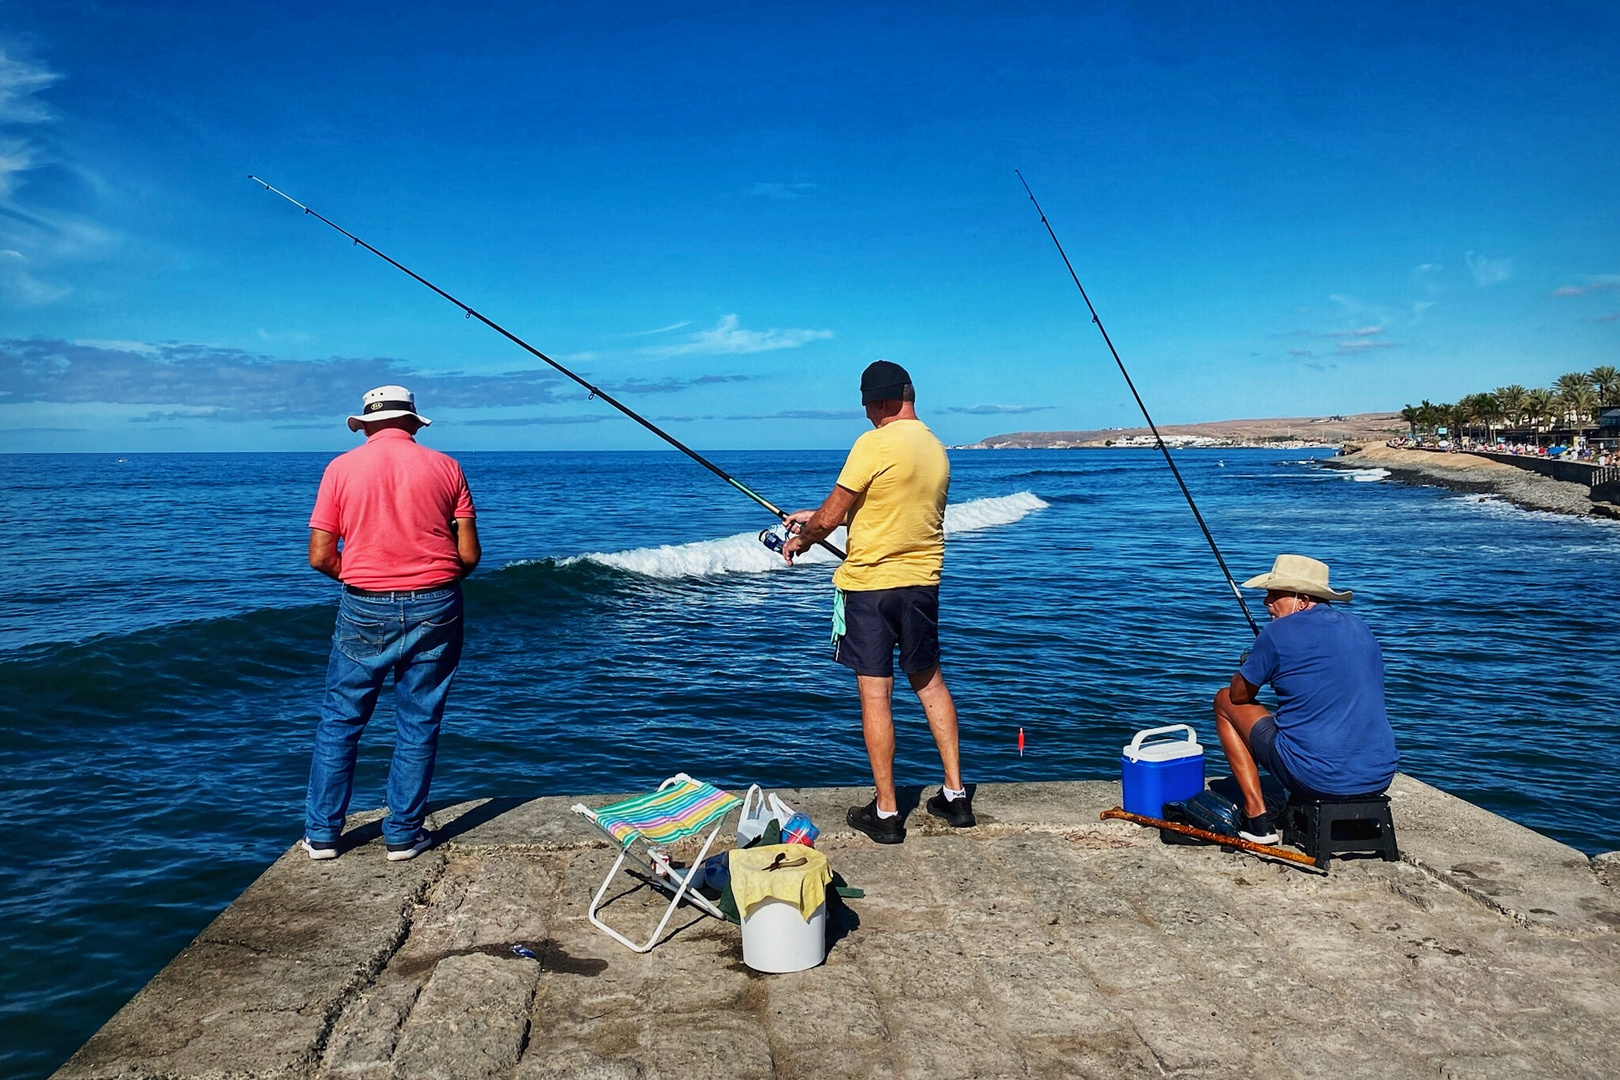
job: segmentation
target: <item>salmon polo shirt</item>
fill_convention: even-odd
[[[338,535],[342,540],[341,579],[344,584],[375,591],[420,589],[457,580],[462,572],[455,539],[449,527],[453,518],[475,518],[474,506],[462,469],[452,457],[418,444],[411,435],[399,428],[385,428],[369,436],[366,442],[331,461],[324,472],[309,527]]]

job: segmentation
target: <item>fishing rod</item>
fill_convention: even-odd
[[[298,207],[307,215],[311,215],[420,283],[462,310],[467,318],[474,318],[525,350],[588,391],[590,398],[599,398],[677,449],[787,524],[788,514],[715,464],[607,393],[508,330],[423,277],[312,209],[254,175],[248,178]],[[841,559],[847,558],[845,552],[823,539],[818,544]]]
[[[1091,321],[1097,326],[1131,393],[1155,438],[1157,446],[1163,455],[1236,600],[1251,630],[1258,636],[1260,629],[1247,606],[1245,600],[1167,447],[1099,317],[1053,229],[1021,172],[1015,169],[1015,173],[1025,188],[1041,219],[1058,250],[1091,315]]]

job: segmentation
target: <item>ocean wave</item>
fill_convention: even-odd
[[[1379,467],[1371,467],[1367,468],[1357,468],[1335,469],[1339,474],[1355,482],[1375,482],[1387,478],[1390,474],[1389,470]]]
[[[785,561],[758,541],[758,532],[746,532],[726,537],[675,545],[664,545],[613,552],[592,552],[558,562],[559,568],[588,562],[652,578],[671,579],[738,574],[765,573],[789,568]],[[1010,495],[978,499],[947,506],[944,525],[947,536],[1012,524],[1049,504],[1027,490]],[[819,546],[798,559],[799,563],[819,564],[836,562],[836,557]],[[839,528],[827,540],[841,549],[846,543],[845,529]]]

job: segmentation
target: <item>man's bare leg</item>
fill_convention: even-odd
[[[907,676],[923,707],[942,762],[946,787],[956,791],[963,788],[960,772],[958,720],[953,700],[946,686],[940,666],[936,665],[924,672]],[[890,744],[892,756],[893,737],[891,720]]]
[[[1258,769],[1248,744],[1249,732],[1258,721],[1270,713],[1266,708],[1258,704],[1237,705],[1231,702],[1229,689],[1224,687],[1215,696],[1214,709],[1217,731],[1234,777],[1245,798],[1245,813],[1251,817],[1260,817],[1266,811]]]
[[[893,776],[895,741],[892,713],[893,678],[857,675],[857,682],[861,702],[864,738],[874,779],[877,808],[885,812],[898,812]],[[952,718],[954,732],[954,712]]]

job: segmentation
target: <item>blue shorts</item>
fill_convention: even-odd
[[[938,630],[938,585],[904,587],[866,591],[848,591],[844,593],[845,632],[835,645],[834,659],[859,675],[892,678],[894,673],[894,653],[898,645],[901,669],[910,676],[927,672],[939,663],[940,653]]]
[[[1299,782],[1288,770],[1275,746],[1277,731],[1274,717],[1268,714],[1255,723],[1250,730],[1247,743],[1255,762],[1269,773],[1291,793],[1296,793],[1309,798],[1317,794],[1306,785]]]
[[[1365,793],[1326,793],[1318,791],[1300,781],[1288,770],[1276,748],[1277,729],[1274,717],[1268,714],[1255,723],[1250,730],[1247,743],[1255,762],[1266,770],[1292,794],[1308,800],[1329,801],[1345,798],[1353,798]]]

